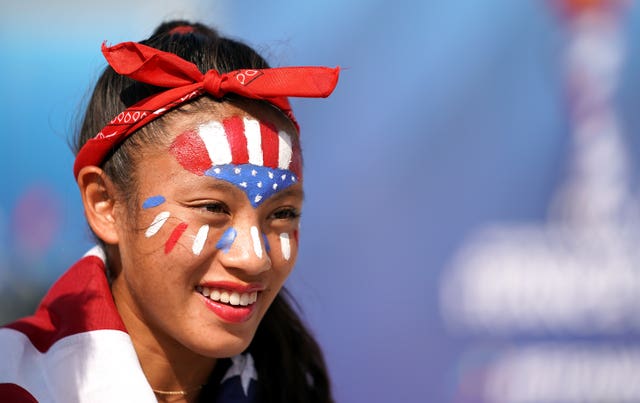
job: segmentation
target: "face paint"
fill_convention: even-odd
[[[223,251],[225,254],[229,251],[237,235],[237,231],[231,227],[225,231],[220,239],[216,245],[216,248]]]
[[[169,254],[187,228],[188,224],[184,223],[180,223],[173,231],[170,236],[165,245],[165,254]]]
[[[275,193],[292,185],[300,179],[301,163],[300,150],[298,146],[293,146],[292,137],[284,131],[277,132],[272,124],[245,117],[235,116],[220,122],[214,121],[201,125],[195,130],[191,130],[178,135],[170,147],[170,151],[183,168],[197,175],[206,175],[229,182],[244,191],[254,208],[258,206]]]
[[[142,206],[143,209],[147,209],[159,206],[160,205],[165,202],[165,198],[160,195],[156,195],[158,196],[152,196],[145,200]]]
[[[151,224],[146,231],[145,234],[146,237],[149,238],[155,235],[162,227],[165,223],[168,218],[169,218],[170,214],[167,210],[158,214],[154,219]]]
[[[259,232],[257,228],[258,227],[252,226],[250,230],[251,237],[253,242],[253,247],[255,254],[259,257],[257,258],[262,258],[263,250],[262,244],[260,238]]]
[[[215,166],[205,172],[205,175],[230,182],[245,192],[253,207],[257,207],[264,201],[274,194],[289,187],[297,182],[296,176],[288,170],[275,169],[247,164],[235,166],[231,165]]]
[[[192,250],[195,255],[199,255],[201,252],[208,236],[209,229],[209,225],[204,225],[199,228],[197,233],[192,246]]]
[[[282,254],[284,258],[287,262],[290,258],[291,252],[291,247],[290,243],[289,234],[287,233],[283,233],[278,237],[280,237],[280,241]]]
[[[263,240],[265,245],[265,249],[267,253],[269,253],[271,249],[269,244],[268,239],[265,233],[262,233]]]

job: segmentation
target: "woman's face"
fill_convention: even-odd
[[[136,208],[132,211],[123,203],[115,215],[119,239],[118,248],[121,263],[112,286],[115,302],[135,343],[145,343],[145,337],[163,340],[207,357],[227,357],[240,353],[248,346],[260,321],[291,271],[297,256],[299,219],[303,198],[299,174],[299,149],[292,140],[294,135],[290,124],[276,112],[265,108],[249,109],[226,105],[216,118],[196,115],[196,124],[170,122],[167,131],[172,134],[167,146],[145,152],[136,170],[138,187]]]

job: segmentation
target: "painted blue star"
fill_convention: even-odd
[[[263,202],[275,193],[288,187],[296,183],[298,179],[291,171],[277,168],[272,168],[248,164],[234,165],[233,164],[215,166],[206,171],[205,175],[226,181],[236,186],[246,194],[253,207],[257,207]]]

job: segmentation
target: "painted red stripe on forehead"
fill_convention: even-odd
[[[202,175],[212,166],[212,162],[210,158],[206,147],[202,139],[196,131],[190,130],[178,135],[170,147],[170,152],[183,167],[187,170],[198,175]]]
[[[300,180],[302,177],[302,168],[303,166],[302,153],[299,142],[292,139],[293,143],[292,148],[292,157],[291,162],[288,169],[296,174]]]
[[[263,165],[267,167],[278,168],[279,137],[276,128],[273,124],[266,122],[260,122],[261,142],[263,157]]]
[[[244,125],[243,118],[239,116],[234,116],[224,120],[223,124],[227,137],[231,151],[232,159],[232,163],[237,165],[240,164],[246,164],[249,160],[249,156],[247,146],[247,140],[244,133]]]

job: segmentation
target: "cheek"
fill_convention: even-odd
[[[295,231],[275,233],[270,239],[270,254],[272,261],[276,262],[276,261],[283,265],[290,265],[292,266],[296,259],[298,247],[298,230],[293,230]]]

